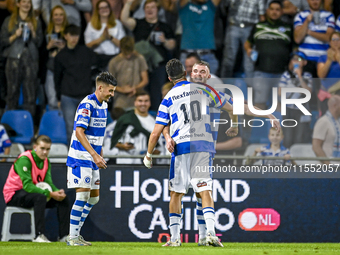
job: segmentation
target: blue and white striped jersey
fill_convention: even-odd
[[[299,51],[304,52],[308,60],[317,62],[321,55],[325,55],[328,48],[329,48],[329,44],[321,41],[307,34],[302,42],[299,46]],[[335,28],[335,18],[332,13],[327,11],[321,10],[320,13],[320,24],[314,24],[313,20],[309,23],[308,30],[321,33],[326,33],[328,28]],[[311,12],[310,10],[305,10],[296,15],[294,22],[294,28],[303,25],[303,24],[307,17]]]
[[[340,15],[339,15],[336,21],[336,31],[339,32],[340,32]]]
[[[290,151],[283,146],[281,145],[280,149],[276,151],[273,151],[271,148],[271,144],[269,143],[268,145],[261,147],[261,152],[256,154],[258,155],[256,156],[280,157],[282,157],[287,154],[290,154]],[[262,160],[262,164],[265,165],[290,165],[291,163],[291,161],[277,160],[267,159],[269,160]]]
[[[228,102],[228,103],[232,104],[232,98],[228,95],[217,91],[208,85],[197,83],[191,83],[187,81],[183,81],[176,84],[168,93],[163,100],[159,108],[156,119],[156,124],[166,125],[171,121],[171,129],[174,131],[172,137],[176,143],[174,155],[179,155],[194,152],[208,152],[215,153],[214,141],[212,135],[211,126],[210,107],[220,108]]]
[[[11,141],[3,125],[0,125],[0,154],[3,154],[4,153],[4,149],[11,146]]]
[[[95,151],[100,155],[104,138],[106,126],[107,118],[107,103],[104,101],[101,105],[95,94],[87,95],[80,103],[77,109],[74,121],[74,126],[67,160],[66,165],[70,167],[81,166],[86,167],[90,167],[94,170],[98,170],[98,168],[94,161],[92,157],[78,140],[75,133],[76,127],[81,127],[85,129],[85,134],[89,142]]]

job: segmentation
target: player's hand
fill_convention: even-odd
[[[172,153],[174,152],[175,144],[174,140],[170,137],[166,139],[166,147],[169,152]]]
[[[230,127],[226,132],[227,136],[234,137],[238,134],[238,127]]]
[[[152,168],[152,158],[145,156],[143,160],[144,165],[149,169]]]
[[[98,167],[99,168],[106,169],[107,167],[106,162],[103,157],[102,157],[98,154],[96,154],[93,158],[93,159],[95,163]]]

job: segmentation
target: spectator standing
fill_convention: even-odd
[[[5,72],[6,59],[3,55],[3,52],[4,48],[0,43],[0,114],[2,115],[6,105],[7,85],[6,77]],[[9,13],[8,7],[9,1],[7,0],[1,0],[0,3],[0,27],[1,27],[6,17],[10,16],[10,11]]]
[[[223,59],[221,71],[221,77],[233,77],[233,73],[236,57],[239,47],[240,43],[244,44],[248,38],[253,27],[256,24],[260,21],[262,22],[265,21],[265,0],[251,1],[243,1],[227,0],[225,4],[229,7],[228,16],[228,24],[225,39],[225,45],[223,55]],[[247,55],[246,51],[242,49],[243,55],[243,66],[246,78],[253,78],[253,64]]]
[[[88,24],[85,33],[85,40],[86,46],[94,50],[98,54],[103,54],[109,56],[108,61],[114,56],[120,52],[120,40],[125,36],[125,32],[123,27],[120,21],[116,19],[114,14],[111,9],[109,2],[105,0],[99,0],[95,6],[91,20]]]
[[[18,108],[18,101],[20,94],[20,86],[23,85],[24,105],[23,104],[24,109],[29,111],[34,117],[35,116],[37,80],[39,56],[38,52],[38,48],[41,44],[43,39],[43,34],[39,20],[36,20],[34,16],[31,0],[18,0],[11,16],[6,18],[2,26],[0,34],[0,42],[5,48],[3,54],[3,56],[7,58],[6,68],[7,88],[7,110],[13,110]]]
[[[48,102],[49,108],[51,110],[58,109],[58,102],[55,89],[54,78],[54,59],[58,52],[65,47],[65,42],[63,38],[65,29],[68,24],[66,14],[64,9],[60,6],[56,6],[52,9],[49,23],[47,27],[46,36],[47,43],[46,48],[48,52],[48,58],[46,66],[47,70],[45,84],[45,91]]]
[[[57,5],[62,6],[65,11],[67,15],[67,19],[69,24],[72,24],[81,27],[81,12],[90,12],[92,8],[91,1],[89,0],[43,0],[42,3],[42,8],[43,18],[45,21],[47,25],[48,23],[49,17],[52,9]]]
[[[334,22],[335,22],[333,14],[327,11],[321,9],[322,0],[308,0],[309,5],[310,9],[297,14],[294,21],[294,39],[297,44],[299,44],[299,48],[298,50],[302,52],[306,55],[308,62],[304,70],[310,72],[315,79],[317,76],[317,69],[316,71],[317,62],[320,56],[325,55],[327,50],[329,46],[330,37],[334,30],[335,26]]]
[[[183,65],[188,54],[194,52],[199,55],[200,58],[210,64],[211,73],[216,74],[219,64],[214,54],[214,50],[216,49],[214,30],[214,24],[216,9],[220,2],[220,0],[179,0],[179,15],[183,30],[180,47],[181,51],[180,59]]]
[[[312,93],[312,75],[307,72],[303,72],[303,68],[307,63],[306,56],[301,52],[294,52],[291,57],[288,67],[287,71],[283,73],[280,80],[278,93],[280,98],[282,88],[303,88],[308,90]],[[293,119],[297,121],[297,126],[293,127],[283,127],[284,134],[285,134],[284,138],[283,143],[286,148],[290,148],[294,143],[306,143],[310,142],[310,134],[309,129],[311,117],[309,116],[305,116],[296,105],[292,104],[293,105],[287,105],[286,114],[282,119]],[[300,93],[287,93],[286,97],[290,99],[299,99],[301,96],[304,97],[304,95]],[[308,103],[303,105],[308,109],[309,107]]]
[[[253,83],[254,93],[254,105],[262,109],[266,109],[266,103],[271,96],[272,88],[277,87],[281,76],[289,62],[289,57],[292,50],[293,42],[293,30],[290,25],[281,21],[280,19],[282,15],[282,5],[280,1],[271,1],[267,10],[267,15],[266,20],[255,25],[252,30],[247,41],[245,42],[244,47],[249,59],[256,49],[258,55],[257,59],[253,58],[255,65],[254,79]]]
[[[74,25],[70,25],[65,28],[64,35],[66,42],[66,46],[56,55],[54,63],[54,79],[58,102],[58,106],[62,109],[64,119],[65,119],[68,142],[70,142],[74,123],[74,113],[82,99],[85,96],[92,93],[94,88],[91,78],[91,73],[92,67],[98,64],[97,57],[95,53],[84,45],[78,45],[80,34],[80,28]]]
[[[340,125],[339,121],[340,113],[340,96],[334,95],[328,100],[328,110],[325,115],[318,119],[314,127],[313,134],[313,142],[312,140],[313,150],[317,157],[335,157],[340,158]],[[330,161],[321,161],[325,164],[330,164]]]
[[[172,31],[170,26],[158,20],[159,3],[155,0],[146,0],[145,5],[144,3],[145,18],[141,19],[137,19],[130,17],[130,7],[134,0],[127,0],[123,8],[121,15],[121,20],[124,26],[133,32],[136,44],[143,40],[147,40],[163,58],[163,60],[157,67],[149,67],[149,82],[147,89],[151,97],[151,110],[157,110],[162,99],[161,90],[161,86],[168,79],[165,71],[165,65],[172,51],[175,47],[176,43],[173,31]]]
[[[301,11],[308,10],[309,8],[309,6],[307,0],[284,0],[283,3],[283,15],[281,19],[285,22],[291,25],[295,24],[294,23],[294,19],[295,15],[299,13]]]
[[[115,95],[114,102],[114,107],[120,107],[126,110],[130,109],[134,107],[134,96],[138,90],[142,90],[148,83],[148,69],[147,64],[143,56],[134,50],[134,39],[131,37],[124,37],[121,41],[121,53],[117,56],[112,59],[109,63],[109,72],[115,76],[118,82]]]
[[[331,95],[330,92],[334,93],[340,90],[340,83],[339,85],[340,77],[340,32],[334,32],[331,36],[330,47],[327,51],[327,55],[324,55],[319,58],[317,69],[319,78],[321,78],[321,87],[318,93],[318,97],[320,104],[320,108],[323,115],[327,110],[327,102]]]
[[[121,12],[124,4],[123,0],[107,0],[110,5],[111,9],[113,13],[116,18],[116,19],[120,19]],[[93,13],[88,12],[86,14],[85,12],[85,17],[88,22],[90,22],[92,14]],[[96,6],[99,0],[92,0],[92,6]]]

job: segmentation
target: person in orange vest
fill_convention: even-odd
[[[32,242],[51,243],[44,234],[45,230],[45,208],[57,207],[59,226],[59,233],[60,241],[65,241],[68,233],[69,215],[69,202],[63,189],[59,189],[53,184],[51,174],[51,164],[48,157],[52,142],[48,136],[44,135],[40,135],[35,140],[33,146],[33,150],[28,150],[19,155],[19,156],[11,167],[10,171],[3,189],[4,198],[7,206],[14,206],[26,208],[34,208],[36,237]],[[46,182],[51,186],[52,191],[39,188],[35,185],[40,182]]]

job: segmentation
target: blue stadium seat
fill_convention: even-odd
[[[61,111],[57,110],[51,110],[53,111],[48,111],[44,113],[40,122],[39,129],[39,135],[46,135],[50,137],[52,141],[52,143],[62,143],[67,145],[67,139],[65,122],[63,117]]]
[[[11,111],[6,111],[3,115],[1,119],[1,123],[5,123],[9,125],[17,134],[17,136],[11,138],[12,143],[31,144],[31,140],[34,135],[34,129],[33,120],[31,115],[30,112],[23,110],[9,110]]]

